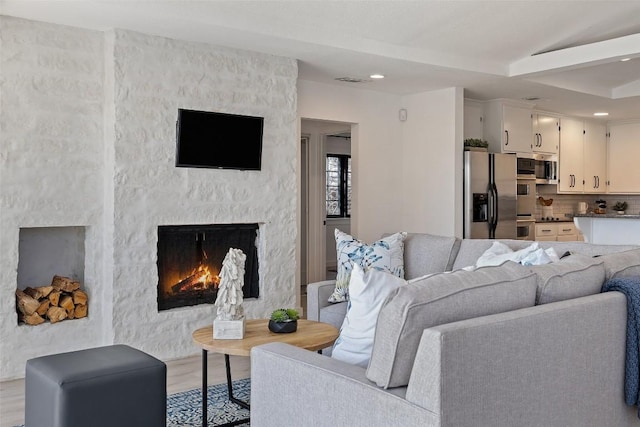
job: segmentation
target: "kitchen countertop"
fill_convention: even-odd
[[[582,233],[586,242],[590,243],[601,244],[640,245],[640,214],[618,214],[614,211],[613,213],[601,214],[575,214],[574,219],[576,226]]]
[[[574,217],[600,218],[609,218],[630,219],[640,219],[640,214],[620,214],[614,213],[600,214],[588,213],[586,214],[575,214]]]

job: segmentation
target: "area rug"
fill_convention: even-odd
[[[199,388],[167,396],[167,427],[202,427],[202,392]],[[249,411],[229,401],[227,395],[227,385],[225,383],[208,387],[207,419],[210,426],[241,420],[249,417]],[[248,402],[250,397],[250,378],[233,381],[233,389],[234,397]],[[248,422],[239,426],[250,426]]]
[[[202,427],[202,393],[200,388],[178,393],[167,396],[167,427]],[[224,384],[208,386],[208,402],[207,413],[208,425],[213,426],[249,418],[249,411],[229,401],[227,397],[227,386],[225,382]],[[250,378],[233,381],[233,389],[234,397],[248,402],[250,397]],[[246,427],[251,424],[245,423],[238,426]]]

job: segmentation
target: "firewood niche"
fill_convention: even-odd
[[[88,313],[88,298],[86,292],[80,289],[80,283],[69,278],[55,275],[52,280],[51,285],[38,287],[28,287],[23,290],[16,290],[16,307],[18,315],[18,323],[24,323],[30,325],[38,325],[44,323],[47,319],[52,324],[67,319],[74,319],[86,317]]]

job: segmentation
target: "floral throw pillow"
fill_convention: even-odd
[[[353,265],[357,264],[365,270],[372,268],[381,271],[387,272],[404,279],[404,243],[407,233],[401,232],[388,236],[368,245],[335,228],[335,234],[337,253],[337,273],[335,290],[328,300],[332,303],[348,301],[348,287]]]

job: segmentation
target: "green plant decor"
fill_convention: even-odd
[[[285,322],[298,320],[299,314],[297,310],[293,309],[286,309],[282,308],[273,311],[271,315],[270,320],[280,323]]]
[[[475,147],[488,148],[489,143],[485,140],[471,138],[469,139],[465,139],[464,142],[464,146],[467,147]]]
[[[627,202],[623,202],[625,201],[621,202],[616,202],[612,209],[615,211],[626,211],[626,210],[628,206]]]

